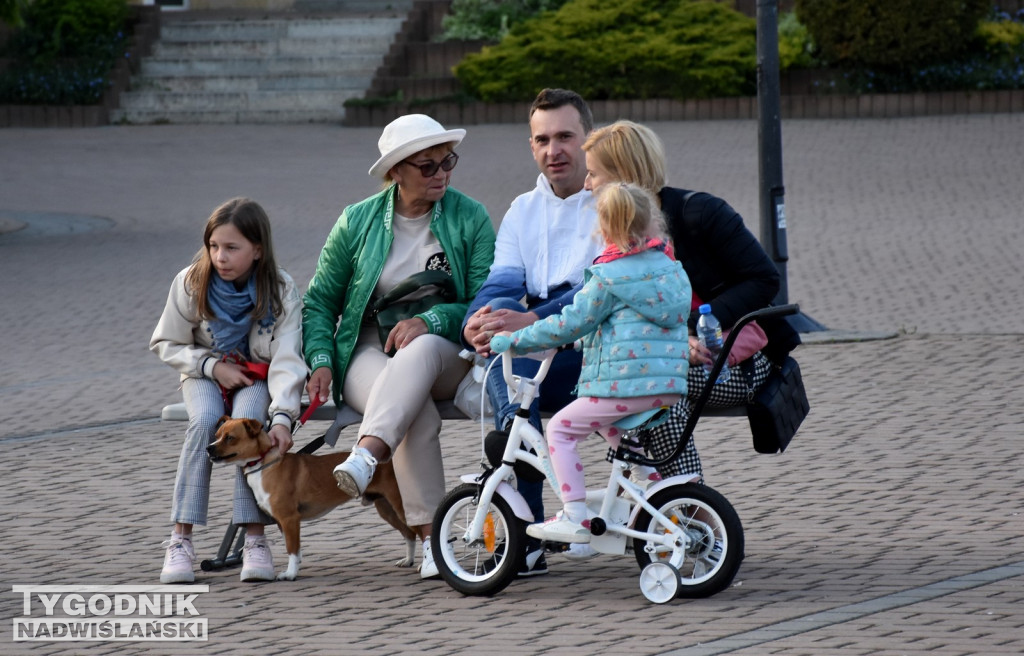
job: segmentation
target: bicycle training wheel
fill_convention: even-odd
[[[441,502],[434,516],[431,540],[434,558],[441,576],[451,587],[465,595],[488,596],[500,592],[517,576],[525,551],[525,527],[506,501],[497,495],[493,497],[488,508],[481,539],[468,544],[464,539],[473,522],[478,506],[477,494],[481,488],[475,484],[465,484],[451,490]]]
[[[744,539],[742,525],[736,512],[724,496],[705,485],[690,483],[663,488],[648,501],[676,526],[681,527],[688,537],[688,547],[671,548],[640,538],[634,538],[633,545],[636,559],[642,570],[653,562],[664,562],[679,570],[681,587],[677,596],[691,598],[709,597],[728,587],[734,579],[744,555]],[[634,525],[635,530],[651,533],[671,532],[659,523],[645,510],[640,510]]]
[[[665,562],[652,562],[643,568],[640,577],[640,588],[646,598],[654,603],[667,603],[676,597],[681,587],[681,581],[678,569]]]

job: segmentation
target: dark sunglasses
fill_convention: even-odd
[[[418,168],[424,178],[434,177],[439,169],[449,173],[457,164],[459,157],[455,152],[451,152],[438,162],[431,162],[422,164],[418,164],[405,160],[400,163],[409,165]]]

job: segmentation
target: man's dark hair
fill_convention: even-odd
[[[593,128],[593,115],[587,103],[580,95],[573,91],[565,89],[557,89],[545,88],[537,95],[530,108],[529,116],[532,120],[533,114],[538,110],[553,110],[570,104],[578,111],[585,134],[589,134]]]

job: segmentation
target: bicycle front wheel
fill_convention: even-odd
[[[431,540],[434,558],[441,576],[453,589],[470,596],[488,596],[500,592],[516,577],[525,553],[525,527],[506,501],[497,495],[488,504],[481,539],[468,543],[465,538],[479,507],[479,485],[466,483],[449,492],[439,505],[434,517]]]

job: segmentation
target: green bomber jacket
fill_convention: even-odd
[[[320,255],[314,275],[304,296],[303,317],[303,353],[311,371],[324,366],[332,367],[334,402],[340,404],[342,384],[357,341],[365,312],[393,241],[394,202],[397,186],[393,185],[370,198],[345,208],[329,235]],[[495,231],[485,208],[481,203],[450,187],[433,209],[430,227],[447,256],[457,295],[455,302],[436,305],[421,316],[431,333],[441,335],[458,344],[462,322],[470,302],[485,280],[493,260]]]

